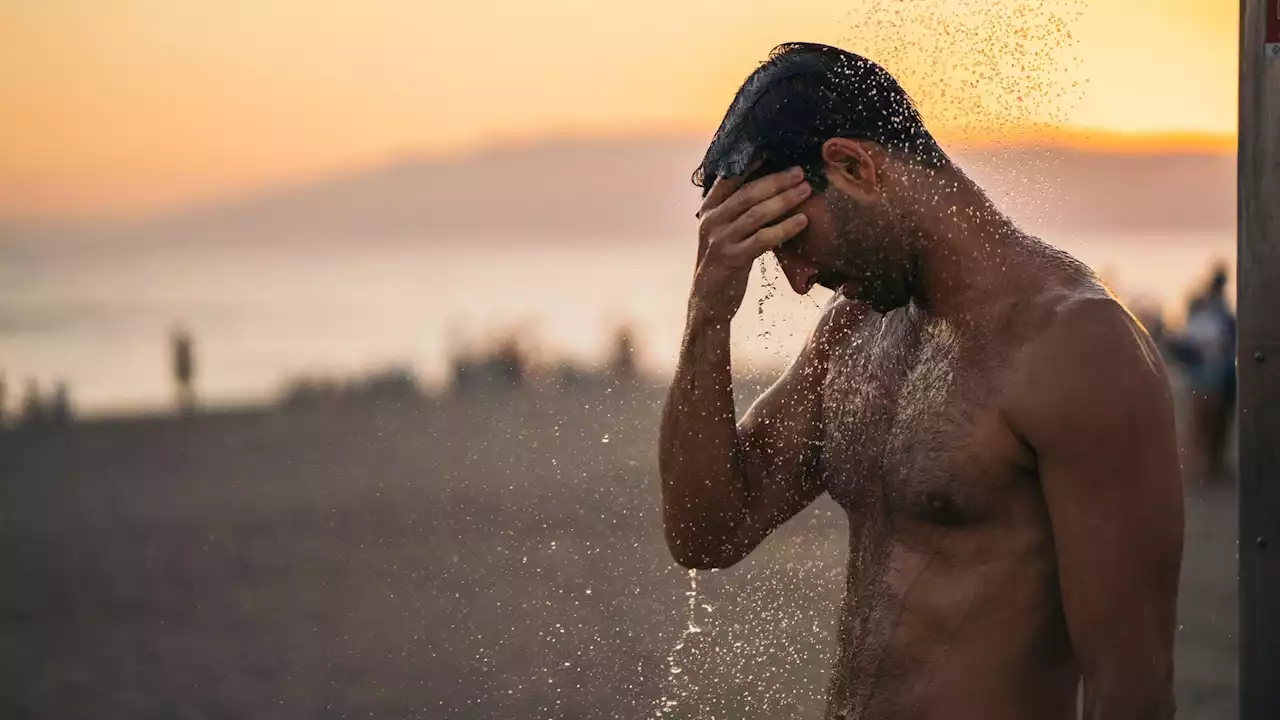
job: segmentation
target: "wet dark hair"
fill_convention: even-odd
[[[870,60],[845,50],[821,44],[793,42],[776,46],[765,61],[743,82],[692,179],[705,195],[717,177],[740,176],[753,160],[760,159],[763,165],[752,175],[761,175],[800,165],[816,191],[827,187],[821,154],[822,143],[833,137],[871,140],[892,151],[900,151],[931,167],[943,167],[951,162],[926,128],[911,98],[887,70]]]

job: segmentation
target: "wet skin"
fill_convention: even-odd
[[[726,269],[713,283],[717,241],[733,249],[812,200],[799,191],[746,230],[721,217],[700,249],[685,345],[664,416],[660,454],[668,544],[677,560],[690,567],[724,567],[742,558],[770,532],[825,492],[846,510],[850,531],[850,558],[826,717],[863,720],[901,718],[1076,718],[1077,685],[1084,679],[1086,719],[1172,716],[1172,641],[1181,541],[1181,497],[1170,398],[1164,370],[1146,333],[1086,268],[1059,251],[1022,235],[1003,239],[992,283],[949,304],[911,296],[898,306],[835,295],[791,368],[735,424],[730,387],[727,320],[736,309],[738,276]],[[778,253],[793,287],[804,292],[816,277],[842,276],[818,248],[797,258]],[[740,205],[751,208],[790,193],[794,180],[776,180],[778,188]],[[824,221],[817,214],[786,237],[752,245],[777,247]]]
[[[839,647],[827,718],[1074,718],[1078,676],[1060,600],[1051,525],[1036,473],[1036,457],[1008,425],[1003,400],[1016,390],[1006,356],[987,339],[991,326],[1019,320],[989,317],[982,328],[930,317],[913,305],[882,315],[869,311],[846,338],[835,339],[822,391],[822,486],[847,512],[850,530],[850,555],[839,632]],[[837,300],[830,311],[857,313],[847,300]],[[1010,330],[1031,334],[1031,327]]]

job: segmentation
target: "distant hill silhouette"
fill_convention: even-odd
[[[530,238],[576,241],[661,236],[690,232],[699,199],[689,180],[707,139],[691,136],[554,139],[522,146],[503,146],[457,157],[410,159],[378,169],[335,176],[309,185],[279,188],[164,216],[111,227],[112,236],[180,242],[247,241],[469,240],[495,243]],[[1020,148],[956,153],[956,160],[1012,214],[1032,230],[1168,231],[1176,229],[1231,230],[1235,220],[1235,158],[1226,154],[1117,154],[1054,148]]]
[[[1178,230],[1207,230],[1234,231],[1236,219],[1236,163],[1234,153],[1103,153],[1060,148],[1023,148],[961,154],[957,161],[992,194],[1002,208],[1036,230],[1097,230],[1151,232]]]

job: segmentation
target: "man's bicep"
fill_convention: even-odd
[[[753,532],[766,534],[814,501],[822,492],[820,476],[821,439],[821,380],[813,375],[819,370],[802,357],[767,391],[753,404],[739,424],[742,453],[742,465],[747,487],[748,524]]]
[[[1039,446],[1041,481],[1051,521],[1064,614],[1069,636],[1085,682],[1085,719],[1140,717],[1161,718],[1172,717],[1173,645],[1182,536],[1181,492],[1174,443],[1166,437],[1163,419],[1154,414],[1146,419],[1131,416],[1132,423],[1098,423],[1096,431],[1071,438],[1066,433]],[[1108,430],[1115,434],[1105,438],[1101,433]]]
[[[742,465],[747,483],[747,520],[742,529],[743,543],[752,547],[774,529],[816,500],[824,492],[821,479],[823,388],[833,354],[858,328],[867,315],[867,307],[836,295],[830,300],[801,352],[780,379],[754,403],[739,424]]]
[[[1038,355],[1020,417],[1022,432],[1034,452],[1053,534],[1064,611],[1073,648],[1085,674],[1089,697],[1123,697],[1135,704],[1164,701],[1169,688],[1182,536],[1182,494],[1170,394],[1163,368],[1144,333],[1127,326],[1124,318],[1106,314],[1093,318]]]
[[[1066,429],[1036,445],[1040,479],[1051,523],[1057,557],[1064,610],[1077,655],[1084,664],[1126,663],[1169,652],[1176,599],[1182,535],[1182,501],[1175,442],[1166,436],[1163,419],[1156,414],[1144,423],[1109,424],[1099,419],[1093,432],[1071,436]]]

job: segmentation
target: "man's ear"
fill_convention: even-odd
[[[856,198],[870,200],[878,198],[881,193],[881,165],[885,159],[884,152],[876,152],[880,149],[869,142],[837,137],[828,139],[822,146],[822,158],[829,183],[835,186],[845,193]]]

